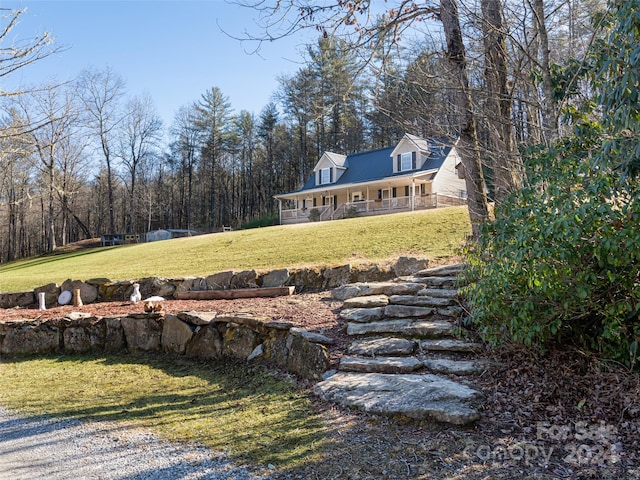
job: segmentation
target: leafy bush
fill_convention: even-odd
[[[311,209],[309,213],[309,217],[308,217],[311,222],[316,222],[320,220],[320,213],[318,209],[314,208],[312,209]]]
[[[638,182],[594,161],[601,146],[596,126],[589,134],[564,140],[551,149],[534,152],[526,158],[528,186],[513,194],[496,210],[496,220],[483,226],[479,240],[464,249],[470,264],[467,274],[470,285],[464,292],[473,310],[473,320],[485,338],[495,343],[506,340],[531,345],[543,345],[554,340],[567,341],[598,351],[629,365],[635,364],[640,336],[638,317],[640,309],[640,189]]]
[[[279,215],[276,213],[270,213],[272,214],[267,214],[260,217],[251,221],[247,222],[240,227],[240,229],[247,229],[258,228],[276,225],[279,223]]]
[[[358,210],[355,206],[351,206],[346,210],[344,214],[344,218],[356,218],[359,214]]]

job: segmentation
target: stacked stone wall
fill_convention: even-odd
[[[193,358],[222,359],[226,357],[247,360],[262,359],[311,380],[319,380],[330,365],[325,344],[331,343],[331,339],[296,328],[291,323],[274,321],[270,318],[243,313],[218,315],[208,312],[184,312],[176,315],[146,314],[134,314],[122,317],[96,317],[81,313],[74,313],[64,318],[39,321],[12,321],[0,323],[0,356],[95,353],[154,352],[181,355]]]
[[[45,292],[46,306],[55,306],[61,291],[79,289],[83,303],[119,301],[127,301],[133,291],[133,283],[139,284],[142,297],[160,296],[169,299],[175,299],[178,293],[192,291],[237,289],[246,288],[295,286],[297,293],[329,290],[352,282],[368,282],[388,280],[396,276],[397,266],[383,267],[376,265],[344,265],[337,267],[313,267],[294,269],[283,269],[261,272],[254,270],[236,271],[227,271],[201,277],[186,277],[174,278],[150,277],[134,280],[114,281],[104,278],[81,280],[68,279],[61,284],[52,283],[38,287],[31,291],[11,293],[0,293],[0,308],[29,307],[37,306],[38,293]],[[405,265],[407,259],[403,256],[398,265]],[[414,259],[417,263],[424,261]]]

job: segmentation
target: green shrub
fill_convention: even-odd
[[[265,227],[269,226],[278,225],[279,221],[279,215],[276,213],[267,214],[262,216],[258,218],[245,223],[245,224],[241,225],[240,229],[248,229]]]
[[[529,345],[542,345],[555,340],[575,343],[633,366],[637,355],[640,330],[638,315],[640,308],[640,190],[638,182],[592,161],[600,146],[597,134],[564,140],[550,150],[535,152],[526,159],[528,186],[513,194],[496,210],[496,220],[483,226],[478,243],[468,245],[465,250],[470,266],[467,273],[470,286],[463,291],[472,308],[474,322],[486,339],[493,342],[514,341]]]
[[[358,210],[355,206],[351,206],[345,211],[344,218],[356,218],[359,214]]]
[[[320,220],[320,213],[318,209],[314,208],[310,210],[309,215],[308,217],[311,222],[316,222]]]

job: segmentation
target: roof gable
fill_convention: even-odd
[[[428,154],[429,152],[429,141],[413,135],[409,134],[405,134],[393,150],[391,154],[394,157],[399,153],[411,151],[416,151],[421,153]]]
[[[314,172],[304,185],[298,192],[321,189],[329,186],[333,188],[345,185],[358,184],[376,181],[388,178],[395,178],[430,171],[437,172],[442,166],[445,160],[453,148],[450,140],[443,138],[424,139],[412,135],[406,134],[398,145],[369,151],[356,153],[346,156],[325,152],[322,157],[326,161],[340,157],[344,157],[341,167],[345,168],[343,174],[334,182],[329,185],[317,185],[315,173],[321,162],[319,161]],[[422,166],[415,170],[394,173],[394,160],[392,156],[402,141],[410,142],[428,157]]]
[[[333,166],[340,168],[345,168],[345,164],[347,156],[331,152],[325,152],[320,158],[314,168],[314,172],[322,168],[327,168]]]

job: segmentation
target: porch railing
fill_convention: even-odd
[[[332,213],[333,215],[333,207],[334,206],[330,205],[322,208],[324,208],[325,209],[321,210],[319,220],[322,221],[332,220],[333,218]]]
[[[344,218],[352,212],[362,216],[382,214],[386,212],[394,212],[411,211],[411,197],[397,197],[373,200],[367,200],[352,202],[346,202],[340,205],[334,210],[333,205],[322,207],[313,207],[320,211],[320,221],[324,221]],[[451,206],[455,206],[466,205],[467,201],[466,198],[457,197],[439,194],[428,194],[413,197],[413,210],[419,210]],[[286,210],[282,210],[282,223],[295,223],[308,221],[309,213],[311,209],[290,209]]]

